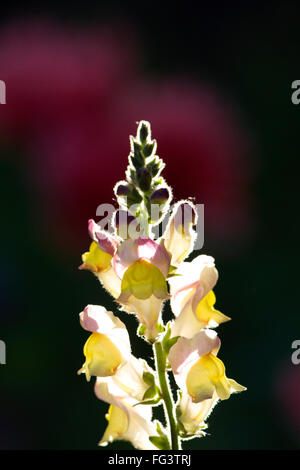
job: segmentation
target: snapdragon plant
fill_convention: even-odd
[[[84,373],[88,381],[95,375],[95,395],[109,405],[107,416],[108,424],[99,444],[105,445],[115,440],[128,440],[137,449],[149,449],[174,450],[181,449],[182,440],[205,436],[206,420],[217,402],[228,399],[232,393],[246,390],[243,386],[226,376],[224,364],[219,357],[220,341],[215,330],[218,325],[231,319],[213,307],[216,301],[213,289],[217,282],[218,274],[213,257],[201,254],[190,262],[186,260],[195,247],[197,214],[195,205],[188,199],[177,202],[169,215],[173,192],[161,174],[165,165],[156,153],[157,145],[156,140],[152,139],[150,125],[147,121],[140,121],[136,137],[130,137],[129,163],[124,180],[117,183],[114,190],[119,206],[112,219],[111,230],[104,231],[93,219],[88,221],[88,230],[92,241],[88,251],[83,254],[80,268],[90,270],[114,299],[116,303],[116,312],[107,311],[104,306],[88,305],[80,315],[81,326],[91,333],[84,346],[85,361],[78,373]],[[137,334],[153,346],[154,369],[143,359],[137,358],[132,354],[129,336],[125,325],[117,316],[118,309],[135,315],[138,323]],[[166,420],[164,424],[152,419],[153,407],[163,405]],[[169,302],[175,318],[164,325],[162,310],[165,302]],[[178,387],[176,403],[171,389],[168,374],[172,374]],[[164,225],[164,232],[157,238],[157,227]],[[168,216],[168,224],[162,224]]]

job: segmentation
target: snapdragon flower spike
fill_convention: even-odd
[[[169,360],[176,382],[184,394],[188,394],[191,398],[193,403],[198,403],[213,397],[214,393],[222,400],[228,399],[233,392],[239,392],[247,389],[232,379],[228,379],[225,374],[225,368],[223,362],[216,356],[220,347],[220,341],[215,331],[207,329],[204,329],[193,337],[189,339],[181,337],[170,350],[169,355]]]
[[[200,255],[191,262],[183,262],[176,271],[177,276],[172,277],[169,279],[171,298],[171,304],[172,310],[176,317],[172,327],[172,336],[183,336],[188,338],[192,337],[204,327],[215,327],[222,323],[231,319],[213,308],[216,300],[213,289],[217,282],[218,278],[218,274],[212,257],[204,255]]]
[[[197,213],[194,205],[191,201],[186,200],[180,201],[175,205],[169,221],[162,239],[165,247],[171,256],[171,266],[178,266],[193,250],[193,249],[197,234],[193,227],[197,222]]]
[[[169,271],[170,263],[170,256],[163,246],[158,244],[148,237],[143,238],[141,237],[136,240],[129,239],[125,241],[120,245],[116,254],[113,259],[113,264],[115,271],[121,280],[121,293],[117,300],[124,308],[128,312],[136,314],[140,322],[147,327],[145,335],[151,341],[157,336],[158,332],[156,325],[159,320],[163,301],[169,297],[166,279]]]
[[[88,305],[80,315],[80,322],[82,327],[92,333],[86,342],[83,350],[86,360],[82,367],[77,374],[85,373],[88,382],[92,376],[105,377],[116,374],[117,370],[129,361],[131,356],[131,350],[129,336],[126,327],[123,322],[111,312],[100,306],[94,305]]]
[[[152,422],[152,407],[141,405],[133,406],[137,404],[136,400],[128,395],[115,381],[111,380],[102,381],[98,380],[95,386],[95,394],[101,400],[110,404],[109,411],[106,417],[108,421],[108,425],[99,443],[100,446],[104,446],[116,440],[125,440],[131,442],[136,449],[143,450],[158,450],[151,442],[149,438],[152,436],[158,436],[155,422]]]
[[[216,300],[213,290],[218,280],[218,273],[212,256],[200,255],[190,262],[185,261],[195,247],[197,217],[196,206],[188,199],[176,202],[165,230],[160,239],[156,240],[157,231],[153,228],[161,222],[169,211],[172,198],[172,190],[161,175],[165,163],[156,155],[157,143],[152,139],[150,125],[147,121],[140,121],[136,137],[130,136],[130,152],[124,180],[118,182],[113,189],[119,205],[112,218],[113,235],[103,230],[91,218],[87,226],[92,241],[89,251],[83,254],[80,269],[90,270],[113,297],[123,311],[134,314],[139,322],[138,335],[153,344],[155,371],[150,368],[147,362],[132,355],[128,333],[124,324],[111,312],[100,306],[88,305],[80,315],[81,326],[92,333],[84,345],[85,362],[78,373],[84,373],[88,382],[92,376],[96,376],[94,392],[98,398],[109,404],[108,425],[98,445],[105,445],[116,440],[126,440],[139,450],[181,450],[181,439],[205,436],[206,420],[218,401],[228,399],[232,393],[246,390],[243,386],[226,376],[224,364],[217,356],[220,346],[220,341],[215,331],[211,329],[231,319],[214,308]],[[164,405],[168,425],[166,429],[152,419],[153,406]],[[162,322],[162,310],[164,302],[169,299],[175,318],[165,327]],[[171,368],[179,391],[176,409],[166,371]]]

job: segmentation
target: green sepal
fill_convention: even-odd
[[[165,328],[162,324],[158,323],[155,325],[157,330],[159,333],[163,333],[165,330]]]
[[[145,371],[143,373],[143,380],[147,385],[152,386],[155,384],[155,376],[151,372]]]
[[[135,186],[137,182],[136,179],[136,172],[134,168],[130,165],[127,168],[126,172],[126,176],[127,180],[131,182],[132,182]]]
[[[138,170],[144,166],[144,161],[140,161],[136,156],[130,155],[130,158],[132,166],[137,170]]]
[[[145,335],[147,328],[145,324],[141,324],[138,328],[137,331],[137,335],[141,337]]]
[[[173,274],[168,274],[167,279],[174,277],[181,276],[181,274],[175,273],[171,273]]]
[[[151,386],[150,386],[144,394],[143,397],[143,401],[145,400],[157,398],[155,397],[159,396],[160,398],[160,391],[156,385],[155,384]]]
[[[161,399],[161,397],[159,396],[153,399],[142,401],[137,403],[131,406],[133,406],[134,407],[140,405],[155,405],[159,403]]]
[[[167,277],[167,279],[173,277],[177,276],[181,276],[183,274],[180,274],[176,273],[177,269],[177,267],[172,265],[170,265],[169,271]]]
[[[167,330],[165,335],[162,341],[162,345],[164,352],[166,356],[168,355],[171,348],[177,341],[179,338],[179,336],[176,336],[171,338],[171,326],[170,321],[167,325]]]
[[[153,178],[154,177],[155,177],[162,171],[163,167],[164,167],[161,159],[157,157],[155,157],[148,163],[147,164],[147,168],[150,172]]]
[[[156,147],[156,141],[154,140],[150,143],[145,144],[142,150],[144,157],[148,158],[148,157],[152,156],[153,153],[155,153]]]
[[[187,434],[185,429],[183,425],[180,420],[180,415],[181,417],[182,413],[178,405],[176,408],[176,412],[177,424],[180,436],[181,435],[185,435]]]
[[[163,450],[171,450],[171,448],[169,440],[166,434],[162,430],[159,422],[157,422],[157,426],[156,428],[159,435],[160,436],[150,436],[149,438],[150,442],[155,445],[158,449]]]

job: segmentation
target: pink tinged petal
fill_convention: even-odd
[[[171,296],[171,304],[173,312],[178,316],[181,311],[184,307],[187,301],[193,298],[193,306],[194,312],[196,315],[196,308],[198,304],[207,293],[212,290],[216,283],[218,278],[218,273],[215,267],[214,258],[204,255],[200,255],[191,262],[183,262],[178,268],[176,272],[177,276],[171,277],[169,280]]]
[[[113,256],[116,252],[119,241],[108,232],[101,229],[99,225],[95,223],[93,219],[88,220],[88,229],[90,237],[96,242],[97,242],[100,249],[105,252]]]
[[[211,353],[216,355],[220,347],[220,341],[215,331],[207,329],[203,329],[197,334],[191,338],[180,337],[176,343],[170,350],[168,358],[176,381],[181,390],[185,393],[187,393],[186,378],[192,366],[197,363],[197,362],[201,356]],[[212,394],[206,397],[211,398]]]
[[[100,231],[96,233],[96,237],[98,245],[101,250],[106,252],[113,256],[115,255],[117,248],[119,242],[107,232],[104,231]]]
[[[218,272],[215,267],[213,258],[209,257],[204,257],[207,259],[201,260],[199,257],[192,261],[193,267],[200,268],[200,273],[199,282],[197,290],[195,294],[194,301],[197,305],[200,301],[204,297],[213,289],[217,282],[218,278]]]
[[[115,272],[121,280],[123,276],[128,267],[138,260],[138,247],[136,241],[137,240],[127,239],[120,244],[116,253],[112,261]]]
[[[122,321],[111,312],[106,310],[104,307],[95,305],[88,305],[80,315],[80,322],[82,327],[87,330],[92,332],[104,334],[106,336],[112,341],[119,350],[125,362],[130,358],[131,352],[130,339],[126,327]]]
[[[105,307],[92,305],[87,305],[83,311],[79,314],[80,318],[80,323],[82,327],[83,328],[88,331],[93,332],[100,332],[99,329],[99,319],[103,317],[101,316],[106,316],[106,311]],[[113,322],[111,321],[110,317],[107,316],[108,321],[107,323],[109,324],[110,328],[113,326]]]
[[[195,293],[197,286],[198,288],[198,283],[191,284],[188,288],[183,288],[176,291],[175,292],[172,296],[172,290],[175,291],[172,288],[172,284],[171,283],[173,278],[172,278],[168,280],[170,281],[169,282],[171,293],[171,308],[174,314],[177,318],[185,307],[187,303],[190,303]]]
[[[190,262],[184,262],[176,269],[176,274],[180,275],[170,278],[171,293],[173,294],[178,291],[192,287],[201,280],[205,282],[205,279],[208,274],[206,270],[203,278],[203,272],[205,268],[209,268],[213,270],[214,273],[215,283],[217,279],[217,272],[215,268],[214,258],[210,256],[204,255],[200,255]]]
[[[140,238],[137,240],[138,248],[138,253],[139,259],[143,259],[147,260],[161,271],[165,278],[167,277],[169,271],[170,265],[170,256],[164,246],[159,244],[155,242],[149,238]]]
[[[97,242],[96,236],[96,232],[97,232],[102,229],[100,227],[93,219],[89,219],[88,222],[88,231],[90,236],[93,240]]]
[[[144,259],[144,260],[148,261],[160,270],[166,279],[168,274],[170,265],[170,256],[163,246],[158,244],[149,238],[139,238],[135,240],[130,239],[126,240],[120,245],[116,254],[113,259],[113,266],[118,276],[122,279],[123,276],[128,267],[132,265],[136,261]]]

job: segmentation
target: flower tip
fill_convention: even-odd
[[[98,446],[102,447],[106,447],[108,444],[108,442],[106,441],[101,441],[103,440],[99,441]]]

